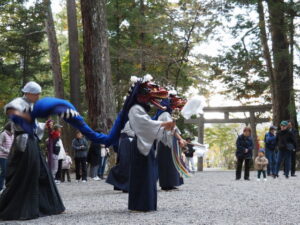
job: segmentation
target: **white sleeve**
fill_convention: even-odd
[[[125,125],[124,129],[120,132],[122,133],[126,133],[128,136],[133,137],[135,136],[135,134],[133,130],[131,129],[129,121],[125,124]]]
[[[163,134],[162,132],[161,142],[165,145],[171,148],[172,148],[173,143],[173,139],[174,133],[173,131],[168,131],[164,130]],[[169,112],[164,112],[158,117],[158,121],[167,122],[171,121],[173,120]]]
[[[146,156],[148,155],[155,140],[160,138],[162,137],[162,133],[164,130],[161,126],[162,122],[160,121],[155,121],[151,119],[151,118],[142,107],[138,105],[134,105],[130,110],[129,113],[129,117],[130,125],[132,129],[137,137],[137,146],[141,154],[145,155]]]
[[[61,159],[64,159],[65,157],[66,156],[64,147],[61,139],[60,138],[58,142],[60,147],[59,157],[57,158]]]
[[[45,123],[41,123],[36,121],[36,127],[37,125],[36,130],[36,134],[38,137],[40,141],[43,137],[44,135],[45,124],[46,125]]]
[[[4,140],[5,142],[5,137],[3,131],[0,135],[0,151],[5,152],[3,153],[8,153],[9,151],[10,150],[6,149],[3,145]]]
[[[4,106],[4,112],[6,115],[6,111],[9,109],[14,109],[20,111],[18,112],[22,112],[29,111],[29,104],[25,103],[23,99],[20,97],[14,99],[13,100]]]

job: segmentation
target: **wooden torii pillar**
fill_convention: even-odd
[[[256,127],[257,123],[270,122],[270,118],[257,118],[255,114],[257,112],[264,112],[271,111],[273,105],[270,104],[266,105],[262,105],[244,106],[222,107],[205,107],[203,110],[205,114],[215,112],[224,113],[224,119],[205,119],[203,113],[198,119],[193,119],[185,120],[185,123],[194,124],[198,124],[198,142],[204,144],[204,129],[205,123],[241,123],[250,124],[252,132],[252,137],[254,141],[254,157],[256,157],[258,152],[257,145],[257,134]],[[249,112],[250,116],[247,118],[230,118],[230,113],[234,112]],[[203,171],[203,157],[198,157],[198,171]]]

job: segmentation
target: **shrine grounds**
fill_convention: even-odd
[[[76,183],[73,178],[72,183],[61,183],[58,187],[66,207],[65,213],[54,216],[40,218],[35,220],[25,221],[18,221],[0,222],[0,224],[66,225],[110,224],[123,225],[138,224],[142,225],[147,224],[155,225],[176,224],[184,225],[188,224],[211,225],[238,225],[242,224],[271,225],[289,225],[300,224],[300,172],[298,177],[287,179],[282,176],[275,180],[271,177],[266,181],[257,182],[256,177],[256,172],[251,172],[251,181],[235,181],[234,171],[208,171],[196,173],[194,177],[185,180],[185,184],[176,191],[166,192],[158,191],[158,211],[147,213],[128,212],[127,207],[127,202],[128,194],[120,192],[113,191],[111,186],[102,181],[94,181],[90,180],[86,183]]]

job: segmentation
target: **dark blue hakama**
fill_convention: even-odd
[[[130,191],[129,190],[129,182],[130,170],[132,150],[132,143],[129,138],[130,138],[127,134],[123,133],[124,134],[121,134],[119,146],[118,151],[118,156],[119,160],[118,164],[111,169],[107,178],[106,182],[114,186],[116,190],[122,190],[126,192]]]
[[[183,184],[183,179],[180,175],[175,167],[174,163],[172,159],[172,153],[170,148],[162,143],[163,142],[159,142],[158,147],[157,159],[158,169],[159,184],[162,189],[168,190],[172,189],[177,186],[179,186]]]
[[[128,209],[135,211],[153,211],[157,210],[157,184],[156,186],[157,178],[157,165],[155,157],[155,152],[153,147],[147,156],[140,153],[137,147],[137,143],[136,139],[132,142],[133,148],[133,156],[132,160],[129,187],[129,198]]]

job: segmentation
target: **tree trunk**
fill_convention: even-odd
[[[100,0],[96,1],[92,0],[81,0],[81,4],[83,28],[84,59],[84,66],[86,86],[86,95],[88,103],[88,114],[91,125],[94,128],[100,128],[106,133],[113,123],[115,115],[115,105],[112,82],[111,70],[110,66],[109,46],[107,34],[106,7],[106,0]]]
[[[75,0],[67,0],[67,7],[68,29],[69,51],[69,56],[70,90],[70,99],[71,101],[75,106],[79,112],[81,112],[81,108],[80,79],[80,60],[79,45],[78,36],[77,23],[76,8],[76,4]]]
[[[270,25],[272,40],[273,59],[274,65],[274,69],[275,85],[274,87],[276,95],[274,100],[275,108],[273,113],[274,115],[274,120],[277,125],[279,124],[281,120],[292,120],[296,124],[296,114],[294,98],[293,83],[293,77],[290,71],[290,63],[289,45],[287,39],[287,25],[284,14],[285,10],[285,4],[283,0],[274,0],[272,1],[268,1],[268,7],[270,18]]]
[[[145,23],[145,9],[144,0],[140,0],[140,17],[141,15],[140,24],[140,28],[139,26],[140,32],[139,36],[140,40],[140,59],[141,71],[142,73],[146,71],[146,67],[145,52],[144,48],[145,36],[145,31],[144,33],[145,26],[144,21]]]
[[[55,28],[54,23],[51,6],[51,1],[49,0],[44,0],[44,2],[46,6],[46,28],[48,39],[48,44],[49,48],[50,56],[51,67],[53,72],[53,79],[55,92],[55,96],[59,98],[64,98],[64,88],[62,76],[61,66],[60,55],[59,53],[57,40]]]
[[[115,3],[115,8],[116,12],[115,19],[116,39],[116,46],[118,50],[116,51],[116,55],[115,68],[116,88],[117,86],[118,90],[122,90],[122,86],[123,86],[121,81],[122,81],[121,63],[120,51],[122,51],[118,49],[121,49],[122,48],[120,40],[121,36],[120,26],[121,20],[121,18],[120,13],[121,15],[119,4],[119,0],[116,0]],[[118,111],[121,110],[123,101],[123,96],[119,94],[118,96],[117,94],[117,109]]]
[[[263,54],[267,69],[268,77],[269,75],[270,84],[271,96],[273,112],[279,107],[275,105],[279,103],[275,100],[277,99],[275,84],[275,79],[273,71],[272,61],[269,48],[268,43],[266,28],[264,10],[262,0],[258,0],[257,10],[259,17],[259,22],[260,36],[261,44],[263,48]],[[278,118],[276,118],[277,114],[273,113],[274,114],[273,119],[273,123],[276,124],[278,120]]]
[[[295,15],[294,6],[294,2],[295,1],[291,0],[289,2],[289,8],[288,12],[289,18],[289,33],[290,55],[290,71],[292,77],[294,73],[294,40],[295,30],[294,21]]]

